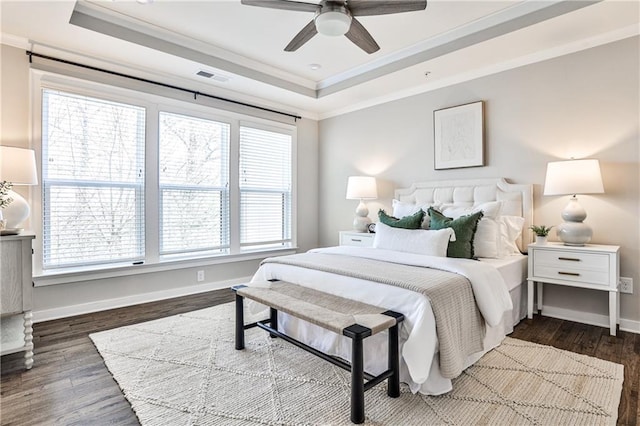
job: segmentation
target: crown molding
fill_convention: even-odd
[[[417,86],[346,107],[325,112],[319,113],[319,119],[322,120],[405,98],[462,83],[479,78],[559,57],[640,35],[640,25],[632,25],[617,30],[549,49],[529,55],[495,64],[490,66],[455,75],[447,78]]]

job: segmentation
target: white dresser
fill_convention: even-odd
[[[0,237],[0,337],[0,355],[25,351],[25,368],[30,369],[33,364],[32,292],[33,287],[32,278],[32,240],[36,237],[32,234],[24,234],[20,235]]]
[[[339,235],[340,235],[340,246],[350,246],[369,247],[373,247],[373,241],[375,237],[375,233],[362,233],[354,231],[341,231]]]
[[[561,243],[548,243],[546,244],[529,244],[528,249],[528,318],[531,319],[533,315],[533,299],[534,283],[537,283],[537,308],[542,309],[543,283],[548,283],[565,286],[593,289],[608,292],[609,300],[609,315],[610,335],[615,336],[619,313],[619,295],[618,291],[619,271],[619,246],[588,244],[584,246],[567,246]]]

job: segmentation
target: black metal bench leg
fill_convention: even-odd
[[[395,398],[400,396],[400,385],[399,362],[398,333],[398,324],[388,329],[389,336],[388,339],[388,369],[394,372],[388,379],[388,396]]]
[[[241,350],[245,348],[244,331],[244,309],[243,300],[244,298],[236,293],[235,304],[235,350]]]
[[[270,308],[270,327],[277,331],[278,329],[278,313],[277,309],[273,308]],[[270,333],[270,337],[272,338],[276,338],[278,337],[274,334]]]
[[[356,424],[363,423],[365,419],[364,386],[363,346],[363,338],[357,335],[352,338],[352,354],[351,371],[352,375],[351,392],[351,421]]]

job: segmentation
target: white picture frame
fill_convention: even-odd
[[[471,103],[442,109],[434,111],[434,170],[484,166],[484,101],[479,101]]]

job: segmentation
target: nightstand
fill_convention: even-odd
[[[373,247],[373,242],[376,234],[370,233],[362,233],[354,231],[340,231],[340,246],[345,246]]]
[[[619,316],[619,295],[618,291],[619,271],[619,246],[589,244],[584,246],[567,246],[562,243],[548,243],[543,245],[537,244],[529,244],[528,249],[528,319],[533,318],[533,301],[534,283],[537,283],[537,306],[538,310],[542,309],[543,283],[606,291],[609,295],[609,318],[610,332],[611,336],[616,336],[616,326]]]

